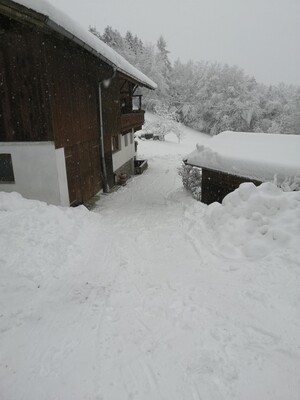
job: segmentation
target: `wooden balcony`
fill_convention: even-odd
[[[121,114],[121,128],[122,132],[129,130],[133,128],[137,128],[141,127],[144,123],[144,117],[145,111],[141,110],[136,110],[138,111],[132,111],[131,113],[127,113]]]

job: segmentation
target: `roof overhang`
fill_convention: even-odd
[[[66,38],[83,48],[125,76],[131,79],[140,86],[153,90],[158,86],[148,77],[134,67],[120,55],[91,33],[85,30],[80,26],[77,27],[76,32],[72,32],[72,29],[68,29],[49,15],[47,15],[47,7],[56,11],[60,20],[67,20],[70,27],[77,24],[67,16],[60,11],[56,9],[45,0],[38,0],[33,7],[33,0],[1,0],[0,9],[1,13],[11,18],[40,27],[49,31],[53,31]],[[90,42],[97,43],[94,47],[81,38],[83,37],[88,38]],[[111,54],[116,61],[112,60],[103,53]],[[100,48],[104,50],[102,53]],[[96,39],[100,42],[95,42]],[[92,39],[89,35],[93,37]]]

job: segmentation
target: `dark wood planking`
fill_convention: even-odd
[[[244,177],[233,175],[219,171],[216,171],[205,168],[202,168],[202,173],[201,196],[201,201],[206,204],[210,204],[214,202],[219,202],[221,203],[225,196],[238,188],[242,183],[247,182],[252,182],[257,186],[261,184],[262,182]]]
[[[45,71],[46,67],[45,63],[44,34],[41,32],[34,32],[30,27],[21,25],[17,22],[8,20],[1,16],[0,21],[2,30],[1,35],[0,62],[0,79],[1,83],[0,87],[1,119],[0,125],[2,128],[0,134],[0,141],[34,141],[53,140],[53,136],[51,126],[51,120],[49,106],[49,91],[48,82],[45,76]]]
[[[140,111],[138,112],[134,112],[126,114],[122,114],[121,117],[121,128],[122,132],[126,131],[132,128],[136,128],[141,127],[144,123],[144,111]]]
[[[3,0],[0,6],[0,37],[1,41],[0,60],[0,141],[54,141],[56,148],[64,147],[70,199],[71,203],[78,204],[87,200],[101,189],[103,180],[100,157],[99,82],[112,77],[113,69],[86,50],[46,26],[44,17],[28,10],[7,0]],[[114,185],[114,177],[112,165],[111,136],[116,135],[127,129],[138,129],[144,121],[143,117],[134,114],[123,118],[123,127],[121,121],[120,98],[120,87],[126,88],[127,95],[131,95],[137,83],[133,80],[117,72],[108,88],[102,87],[102,92],[104,135],[104,149],[109,185]],[[27,15],[22,14],[25,9]]]

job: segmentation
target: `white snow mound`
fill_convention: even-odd
[[[263,182],[272,181],[286,190],[295,190],[300,188],[300,135],[271,134],[259,133],[237,132],[226,131],[215,136],[207,143],[197,145],[195,150],[187,156],[187,162],[192,165],[206,168],[253,179]]]
[[[72,268],[73,263],[85,258],[86,244],[93,232],[94,220],[86,208],[82,206],[75,209],[52,206],[40,201],[24,199],[20,194],[0,192],[0,210],[2,233],[0,237],[0,261],[5,259],[3,274],[12,273],[16,276],[22,276],[37,285],[47,285],[52,280]]]
[[[264,183],[257,187],[252,183],[242,183],[239,188],[225,197],[222,204],[214,203],[208,206],[205,218],[206,225],[212,236],[212,240],[216,249],[224,255],[230,257],[236,257],[245,256],[249,258],[258,258],[266,256],[271,252],[282,248],[289,249],[293,249],[297,248],[297,241],[300,236],[300,192],[284,192],[272,183]]]
[[[22,195],[16,192],[12,192],[8,193],[4,192],[0,192],[0,211],[12,211],[29,209],[33,209],[47,207],[47,204],[44,202],[36,200],[31,200],[23,198]]]

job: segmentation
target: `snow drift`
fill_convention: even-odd
[[[136,177],[120,190],[102,198],[93,213],[83,208],[60,208],[36,201],[26,200],[14,193],[0,193],[0,304],[0,393],[4,399],[64,400],[101,399],[147,400],[160,399],[188,400],[192,399],[229,400],[235,399],[298,400],[300,387],[299,314],[299,193],[285,193],[271,184],[264,184],[257,188],[250,184],[243,185],[224,199],[223,204],[205,205],[192,199],[184,190],[176,170],[183,155],[164,155],[149,158],[149,169],[140,177]],[[162,151],[166,150],[167,141],[148,144],[151,152],[162,143]]]
[[[206,238],[208,247],[213,248],[213,252],[232,259],[236,258],[240,259],[245,257],[251,259],[261,258],[273,252],[288,252],[292,253],[298,248],[300,233],[300,192],[284,192],[272,183],[264,183],[257,187],[252,183],[243,183],[239,188],[224,198],[222,204],[216,202],[209,205],[204,213],[202,207],[195,206],[188,214],[191,219],[196,217],[198,222],[192,235],[199,236],[199,230],[202,234],[201,238]]]
[[[239,132],[225,131],[214,137],[205,145],[201,144],[197,145],[195,150],[187,156],[187,163],[192,165],[220,171],[231,174],[255,179],[262,182],[271,181],[276,181],[277,185],[282,185],[287,190],[293,190],[300,187],[300,135],[291,135]]]

